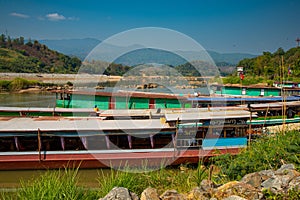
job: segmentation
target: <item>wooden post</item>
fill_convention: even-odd
[[[110,140],[108,135],[105,135],[105,137],[107,149],[110,149]]]
[[[172,139],[174,147],[174,156],[175,158],[175,153],[177,149],[177,143],[178,129],[179,123],[179,119],[178,117],[175,125],[176,127],[175,136],[173,133],[172,135]]]
[[[39,128],[38,130],[38,149],[39,157],[39,161],[42,161],[41,154],[42,145],[41,136],[41,132]]]
[[[128,142],[130,150],[131,148],[132,150],[132,140],[131,135],[127,135]]]
[[[154,146],[154,135],[152,134],[150,134],[150,139],[151,147],[153,150]]]
[[[251,125],[252,121],[252,111],[250,107],[249,106],[250,116],[249,130],[249,148],[251,145],[251,141],[252,127]]]
[[[61,146],[63,151],[65,151],[65,142],[64,137],[60,137]]]
[[[88,144],[87,137],[83,136],[84,137],[80,137],[80,138],[85,149],[88,150]]]
[[[174,141],[174,148],[178,149],[177,148],[177,142],[178,132],[179,122],[179,118],[177,118],[176,125],[176,131]]]
[[[65,90],[63,90],[63,96],[62,94],[63,100],[63,108],[65,108],[65,97],[64,99],[65,95],[64,97],[65,93]]]
[[[18,152],[19,150],[20,152],[20,146],[19,141],[17,136],[14,136],[15,145]]]

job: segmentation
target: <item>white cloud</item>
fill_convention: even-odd
[[[57,13],[49,13],[51,14],[47,14],[46,17],[47,19],[51,21],[55,21],[66,20],[66,17]]]
[[[50,13],[48,14],[44,17],[47,17],[45,18],[51,21],[56,21],[71,20],[79,20],[79,18],[75,17],[66,17],[63,15],[56,13]],[[38,19],[42,20],[45,19],[41,17]]]
[[[10,16],[18,17],[21,18],[25,18],[23,19],[28,18],[29,18],[29,16],[21,13],[12,12],[14,13],[10,13]]]

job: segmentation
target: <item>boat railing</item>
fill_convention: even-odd
[[[202,147],[203,138],[186,138],[184,139],[177,139],[177,147],[180,147],[178,148],[183,147],[181,148],[185,147],[183,148],[195,147],[199,148]]]

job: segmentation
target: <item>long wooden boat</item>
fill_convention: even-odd
[[[100,110],[117,109],[155,109],[162,108],[160,109],[187,108],[206,107],[229,106],[265,103],[289,101],[300,101],[300,96],[289,96],[285,97],[279,96],[258,97],[244,96],[238,96],[207,95],[201,96],[190,94],[185,95],[181,94],[154,93],[150,92],[124,91],[111,92],[97,91],[93,92],[85,91],[79,91],[60,90],[54,91],[56,94],[56,106],[64,108],[94,108],[95,104]]]
[[[226,153],[236,154],[247,145],[247,133],[248,127],[247,120],[250,116],[251,112],[240,110],[231,110],[221,109],[217,111],[206,109],[188,110],[183,109],[165,113],[160,117],[127,119],[132,116],[137,116],[134,112],[123,112],[121,119],[111,119],[108,115],[100,117],[0,117],[0,170],[27,169],[36,169],[70,167],[94,168],[105,167],[118,167],[125,165],[138,167],[145,166],[152,167],[164,165],[177,165],[183,163],[197,163],[199,160]],[[162,113],[156,113],[151,116],[158,116]]]

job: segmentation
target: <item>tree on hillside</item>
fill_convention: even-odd
[[[11,47],[11,43],[12,43],[10,36],[8,36],[7,39],[7,46],[10,47]]]
[[[24,45],[24,37],[20,37],[20,41],[19,39],[20,42],[20,45]]]
[[[31,38],[29,38],[27,43],[26,44],[26,45],[31,47],[33,45],[32,42]]]
[[[0,37],[0,48],[4,48],[5,47],[6,37],[4,34],[1,34]]]
[[[238,64],[238,66],[243,66],[246,75],[251,76],[259,76],[263,77],[267,80],[275,80],[279,81],[282,76],[289,76],[284,78],[296,81],[300,81],[299,77],[300,73],[300,48],[292,48],[285,52],[282,48],[278,48],[273,54],[269,52],[263,52],[263,54],[254,58],[241,60]],[[289,69],[293,72],[288,75],[288,69]]]

